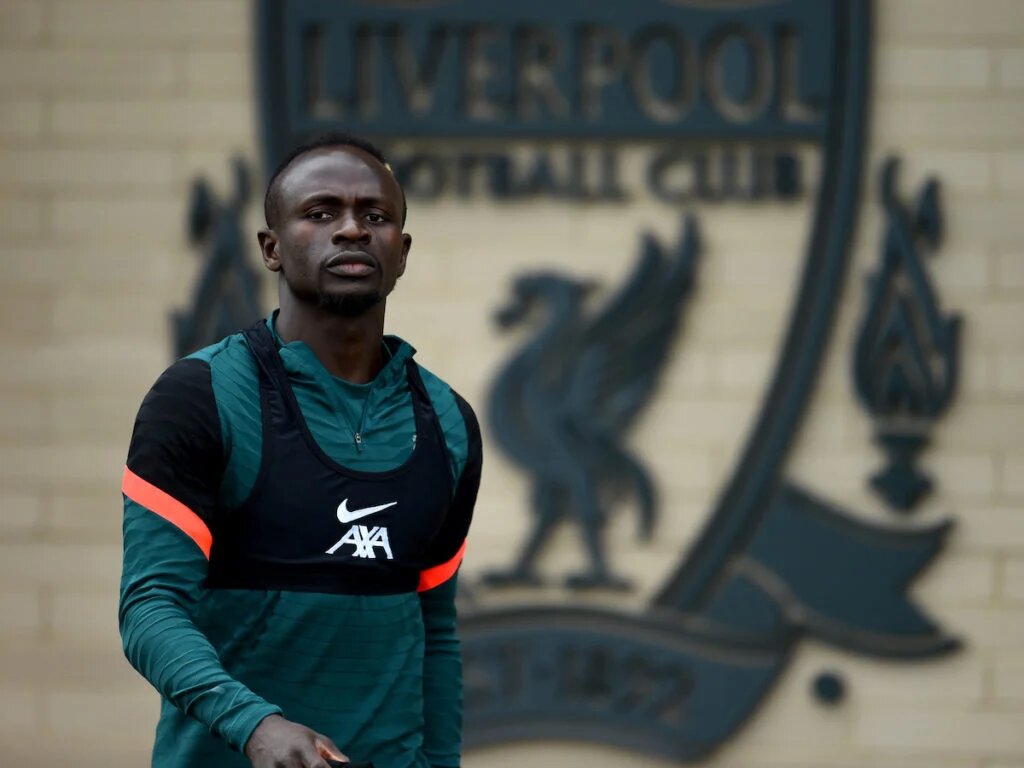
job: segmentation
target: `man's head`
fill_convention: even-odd
[[[301,303],[314,303],[343,315],[358,315],[383,301],[394,287],[396,280],[403,274],[412,237],[403,232],[406,210],[404,193],[379,149],[366,141],[344,134],[330,134],[303,145],[289,153],[271,176],[264,203],[267,226],[258,235],[265,266],[281,275],[282,304],[286,301],[285,292]]]

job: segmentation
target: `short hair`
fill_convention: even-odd
[[[378,147],[366,139],[344,132],[331,132],[319,135],[293,148],[279,163],[271,176],[266,189],[264,200],[264,214],[268,228],[273,226],[273,221],[277,216],[279,179],[293,162],[304,155],[317,150],[327,148],[351,147],[362,151],[374,158],[392,174],[398,184],[402,198],[401,222],[404,227],[407,215],[407,204],[404,190],[394,175],[393,169],[383,153]]]

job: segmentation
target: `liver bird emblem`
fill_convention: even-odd
[[[491,585],[537,585],[542,582],[535,569],[538,556],[555,527],[570,520],[578,523],[589,564],[584,571],[569,576],[565,583],[572,588],[628,589],[629,583],[609,570],[602,535],[610,511],[624,501],[633,501],[639,514],[639,536],[650,538],[657,519],[657,492],[647,470],[624,443],[629,430],[652,396],[679,328],[683,309],[692,291],[699,244],[695,220],[686,218],[679,243],[668,249],[651,235],[643,236],[640,255],[629,278],[597,311],[585,312],[586,299],[597,285],[552,272],[528,273],[515,278],[511,303],[497,313],[497,323],[504,328],[527,322],[537,329],[498,374],[491,389],[488,406],[489,425],[496,443],[531,479],[531,504],[535,523],[511,568],[484,576]]]

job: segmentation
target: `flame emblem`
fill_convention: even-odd
[[[871,484],[896,511],[909,512],[932,488],[932,480],[914,465],[916,456],[928,442],[933,422],[948,409],[957,388],[961,317],[941,314],[922,256],[937,251],[944,233],[938,182],[931,178],[924,183],[912,207],[898,200],[896,186],[898,160],[889,158],[880,175],[881,200],[886,214],[879,268],[867,278],[868,302],[856,343],[854,361],[854,377],[857,395],[877,424],[876,439],[888,454],[888,466],[871,477]]]

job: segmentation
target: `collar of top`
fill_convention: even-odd
[[[266,322],[278,347],[282,361],[287,372],[320,380],[328,379],[336,381],[344,381],[331,375],[309,347],[303,341],[283,342],[276,329],[276,321],[279,310],[275,309],[267,318]],[[350,382],[343,382],[352,386],[364,386],[373,388],[394,386],[405,381],[405,363],[417,352],[409,343],[395,335],[384,335],[383,340],[385,364],[373,381],[365,385],[354,385]]]

